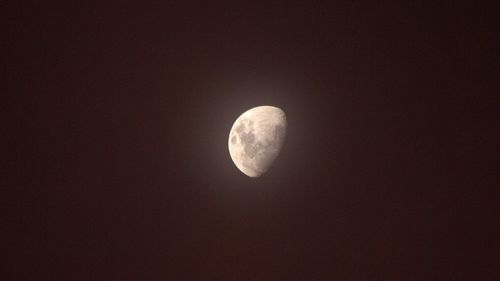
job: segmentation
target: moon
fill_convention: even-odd
[[[266,105],[252,108],[240,115],[234,123],[229,133],[228,146],[231,158],[239,170],[249,177],[258,177],[267,172],[276,158],[279,154],[286,136],[287,122],[285,113],[280,108]]]

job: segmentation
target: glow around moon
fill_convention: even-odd
[[[240,171],[250,177],[259,177],[268,170],[278,155],[282,146],[286,135],[287,123],[285,113],[279,108],[272,106],[259,106],[249,110],[240,115],[233,125],[229,135],[228,146],[231,158]]]

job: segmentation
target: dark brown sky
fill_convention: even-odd
[[[3,72],[1,111],[7,114],[8,124],[2,128],[5,150],[2,173],[1,233],[2,280],[436,280],[495,280],[499,263],[498,232],[498,165],[495,142],[494,109],[498,107],[498,51],[493,43],[499,8],[455,3],[426,5],[397,3],[359,4],[351,1],[323,4],[282,4],[180,5],[167,0],[149,4],[53,4],[39,3],[3,5],[3,21],[8,31],[2,41]],[[283,151],[270,171],[259,179],[248,178],[236,169],[227,152],[227,137],[233,121],[245,110],[258,105],[275,105],[286,111],[290,128]]]

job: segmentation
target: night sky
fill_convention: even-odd
[[[223,5],[163,1],[136,4],[114,3],[49,4],[43,1],[2,4],[2,26],[8,28],[2,41],[2,111],[8,124],[2,126],[3,150],[1,177],[1,280],[371,280],[498,280],[499,253],[498,240],[498,134],[498,47],[495,43],[500,6],[481,6],[479,2],[422,5],[405,1],[364,4],[353,2],[258,4],[253,2]],[[230,158],[227,146],[229,130],[239,114],[260,104],[280,107],[288,116],[288,133],[282,152],[268,172],[260,178],[249,178],[239,171]]]

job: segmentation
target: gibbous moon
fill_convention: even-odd
[[[260,106],[248,110],[239,116],[232,126],[229,136],[228,145],[231,158],[240,171],[250,177],[258,177],[265,173],[270,167],[278,155],[281,149],[286,135],[287,123],[285,113],[279,108],[272,106]]]

